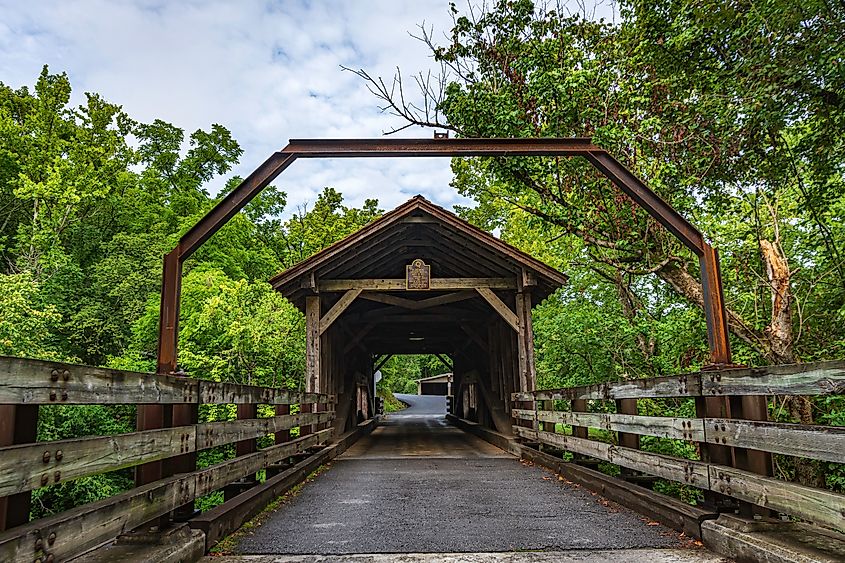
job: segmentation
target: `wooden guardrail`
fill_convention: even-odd
[[[533,401],[534,409],[514,408],[512,414],[516,421],[530,421],[534,427],[528,428],[515,424],[513,430],[517,436],[664,479],[689,485],[840,531],[845,533],[845,495],[778,479],[738,468],[735,453],[732,466],[647,452],[623,444],[625,436],[652,436],[697,442],[703,454],[708,446],[730,447],[736,452],[752,450],[845,464],[845,427],[792,424],[724,418],[658,417],[619,413],[620,401],[649,398],[722,397],[734,400],[743,396],[776,395],[828,395],[845,393],[845,362],[835,361],[759,368],[706,371],[682,375],[512,394],[513,402]],[[617,412],[572,412],[577,401],[617,401]],[[579,429],[595,428],[618,432],[618,445],[592,439]],[[557,423],[572,426],[573,434],[555,432]],[[559,411],[553,407],[562,403],[570,403],[569,410]],[[585,411],[583,403],[574,410]]]
[[[332,439],[333,397],[329,395],[293,392],[275,388],[244,385],[8,357],[0,357],[0,405],[185,404],[283,405],[299,405],[300,409],[317,411],[229,421],[210,422],[114,435],[12,445],[0,448],[0,497],[24,494],[40,487],[165,459],[222,445],[252,440],[270,434],[276,434],[276,444],[205,468],[161,479],[114,496],[0,532],[0,561],[58,561],[73,557],[219,489]],[[299,427],[303,430],[301,437],[290,439],[289,430]]]

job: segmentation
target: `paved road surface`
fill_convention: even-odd
[[[445,415],[447,411],[446,404],[446,397],[442,396],[410,395],[406,394],[395,394],[396,398],[410,406],[393,415]]]
[[[586,550],[682,547],[674,532],[660,526],[648,526],[642,518],[630,511],[605,503],[584,490],[566,485],[549,472],[525,464],[482,440],[448,425],[443,415],[445,400],[441,397],[400,396],[412,407],[386,417],[386,422],[335,460],[331,469],[325,472],[241,542],[236,551],[243,554],[329,554],[485,552]],[[653,561],[717,561],[701,551],[680,551],[693,559],[666,559],[675,551],[662,551]],[[255,562],[281,561],[285,559],[263,558]],[[307,558],[290,561],[312,561]]]

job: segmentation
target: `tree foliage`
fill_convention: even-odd
[[[71,84],[67,74],[51,74],[45,66],[33,88],[0,85],[0,335],[0,354],[72,361],[153,372],[155,363],[162,256],[176,245],[177,239],[241,180],[233,176],[215,198],[208,193],[209,182],[229,172],[243,151],[225,127],[215,124],[187,135],[181,128],[161,120],[141,124],[96,94],[87,94],[81,107],[71,107]],[[267,284],[269,277],[371,221],[381,213],[376,200],[368,200],[362,208],[346,207],[340,192],[326,187],[311,209],[303,207],[283,221],[287,195],[270,186],[185,263],[180,321],[180,363],[189,375],[222,381],[301,388],[304,365],[304,323],[302,315]],[[133,431],[136,407],[130,406],[53,406],[40,408],[39,439],[48,440]],[[131,469],[47,487],[36,492],[33,513],[44,515],[107,496],[132,485]],[[202,454],[202,463],[220,462],[235,451],[231,448]],[[204,409],[202,416],[208,420],[234,417],[232,409]]]

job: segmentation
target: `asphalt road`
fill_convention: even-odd
[[[446,424],[444,398],[401,396],[412,407],[386,417],[386,422],[335,460],[331,469],[322,474],[240,543],[236,551],[243,554],[331,554],[547,551],[682,547],[676,533],[659,525],[650,525],[635,513],[606,502],[588,492],[560,481],[551,473],[523,463],[486,442]]]
[[[406,415],[445,415],[447,412],[445,396],[433,396],[419,395],[395,394],[396,398],[410,406],[397,413],[393,413],[393,415],[405,416]]]

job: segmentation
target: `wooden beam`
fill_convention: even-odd
[[[417,301],[393,295],[375,292],[368,292],[361,295],[362,299],[398,307],[405,309],[414,309]]]
[[[479,287],[474,288],[511,327],[515,331],[519,332],[519,324],[517,316],[489,287]]]
[[[476,297],[476,292],[471,290],[466,291],[459,291],[440,296],[433,297],[420,300],[414,300],[392,295],[373,292],[364,293],[361,297],[368,300],[412,310],[421,310],[447,304],[468,300]]]
[[[306,379],[305,383],[307,392],[319,392],[320,366],[321,357],[320,340],[320,333],[319,328],[321,315],[320,310],[320,295],[306,297]]]
[[[438,353],[439,354],[435,354],[435,358],[436,356],[450,371],[454,370],[451,362],[448,358],[443,355]]]
[[[343,295],[319,321],[319,334],[322,335],[332,324],[354,301],[361,293],[364,290],[360,289],[350,289]]]
[[[515,297],[518,322],[518,331],[521,373],[523,384],[523,389],[528,390],[536,389],[536,371],[534,355],[534,340],[532,319],[531,315],[532,301],[530,290],[527,288],[523,291],[517,293]]]
[[[343,350],[343,354],[346,354],[351,351],[354,347],[359,346],[364,337],[376,326],[374,323],[368,323],[359,329],[351,336],[351,340],[346,344]],[[361,345],[362,351],[367,352],[366,348]]]
[[[487,352],[488,348],[487,344],[484,340],[469,324],[465,323],[459,323],[460,328],[484,351]]]
[[[386,354],[383,358],[376,363],[374,367],[374,372],[377,371],[386,364],[386,362],[394,355],[392,354]]]
[[[332,292],[345,291],[359,288],[366,291],[407,291],[405,278],[381,278],[379,279],[346,279],[322,280],[317,283],[320,291]],[[482,288],[495,289],[516,289],[516,280],[509,278],[431,278],[430,290],[445,291]]]
[[[421,310],[443,305],[459,302],[470,299],[475,298],[477,294],[472,290],[468,290],[466,291],[459,291],[440,296],[433,297],[421,300],[417,302],[415,307],[417,310]]]

